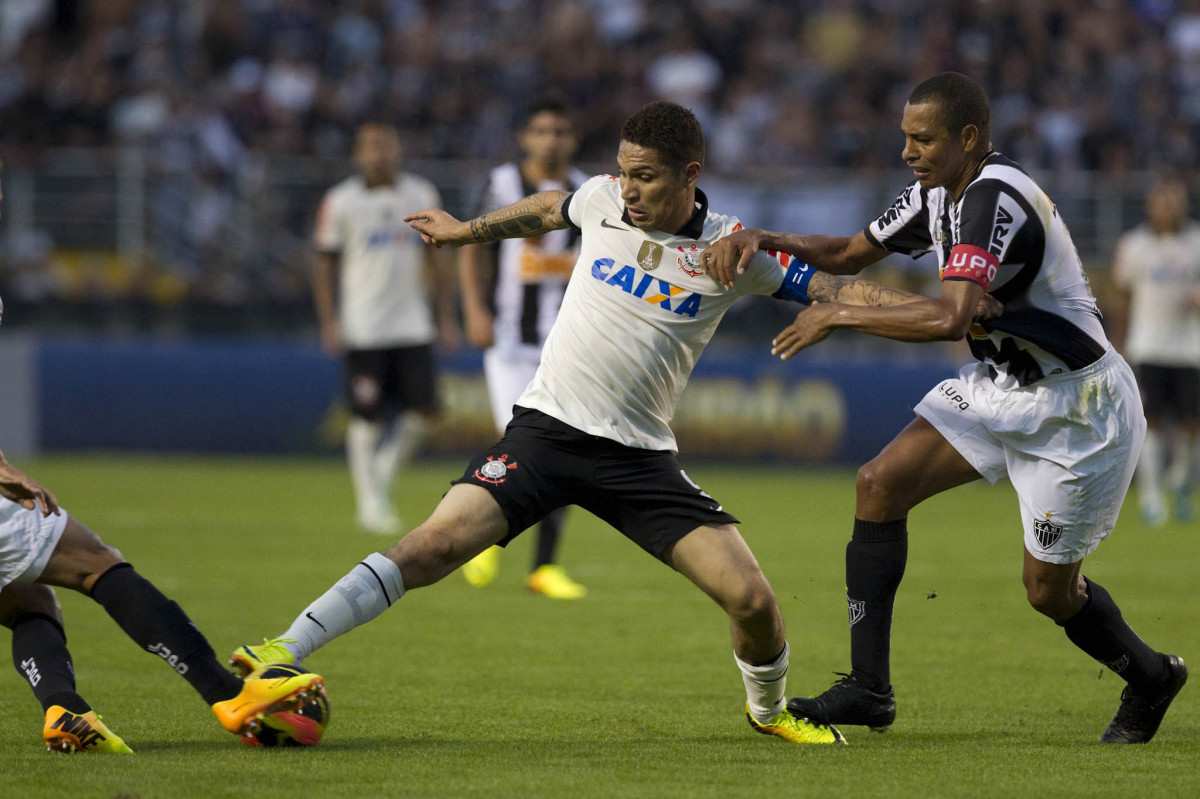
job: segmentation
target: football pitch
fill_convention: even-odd
[[[844,727],[850,746],[805,747],[754,734],[742,715],[743,691],[721,610],[687,582],[582,510],[571,511],[559,559],[590,591],[581,602],[557,602],[527,593],[523,585],[534,537],[528,533],[510,546],[495,584],[479,591],[457,575],[407,596],[378,620],[332,643],[305,663],[328,681],[333,715],[323,743],[309,750],[250,750],[225,733],[183,679],[128,640],[98,606],[82,596],[60,591],[80,691],[137,753],[131,757],[61,757],[42,750],[40,708],[10,665],[0,678],[2,795],[12,797],[420,797],[1033,796],[1194,796],[1200,793],[1200,673],[1181,694],[1150,746],[1108,747],[1097,742],[1118,704],[1122,682],[1070,645],[1060,630],[1027,606],[1020,580],[1021,534],[1012,488],[979,483],[933,499],[911,516],[909,568],[897,599],[893,673],[900,715],[889,733]],[[191,615],[222,658],[236,645],[280,634],[298,612],[369,552],[392,543],[353,530],[349,479],[341,460],[199,459],[89,455],[19,462],[55,492],[63,506],[96,531]],[[734,514],[777,592],[792,649],[789,695],[822,691],[849,662],[842,560],[853,511],[854,476],[850,470],[746,469],[709,464],[689,468],[690,475]],[[1085,572],[1109,589],[1142,637],[1200,667],[1200,524],[1143,529],[1131,500],[1114,535],[1087,562]],[[398,485],[400,511],[411,524],[425,518],[462,462],[429,460],[405,471]]]

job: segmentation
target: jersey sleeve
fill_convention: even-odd
[[[994,180],[983,180],[969,186],[961,199],[958,235],[952,246],[942,274],[942,280],[970,280],[989,290],[1020,231],[1028,220],[1028,214],[1002,181]]]
[[[345,248],[347,238],[344,220],[342,219],[340,194],[331,190],[325,194],[319,207],[314,229],[313,242],[315,248],[321,253],[339,253]]]
[[[871,242],[889,251],[917,257],[931,250],[933,245],[930,227],[929,211],[926,194],[914,181],[904,189],[887,211],[868,225],[864,233]]]
[[[596,213],[594,200],[597,192],[609,187],[617,181],[615,177],[607,175],[598,175],[586,181],[564,201],[564,216],[566,221],[575,228],[581,229]]]

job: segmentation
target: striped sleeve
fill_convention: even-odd
[[[864,232],[872,243],[890,251],[917,257],[931,250],[933,245],[930,229],[929,211],[925,192],[914,181],[905,188],[887,211],[871,223]]]

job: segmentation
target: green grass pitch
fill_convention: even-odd
[[[381,618],[320,650],[305,664],[328,679],[333,711],[326,739],[315,750],[251,750],[238,745],[176,674],[136,646],[87,598],[60,591],[81,691],[138,753],[130,758],[56,757],[41,750],[39,707],[10,665],[0,680],[0,794],[13,797],[562,796],[566,797],[885,796],[1194,796],[1200,793],[1200,684],[1185,689],[1149,747],[1106,747],[1096,741],[1117,707],[1122,682],[1070,646],[1062,632],[1027,606],[1020,583],[1021,537],[1012,488],[975,483],[934,499],[912,514],[908,571],[897,601],[893,675],[899,706],[898,722],[884,735],[847,727],[849,747],[799,747],[752,733],[741,714],[743,695],[722,612],[688,583],[583,511],[571,512],[560,559],[591,591],[582,602],[557,603],[524,591],[532,535],[511,544],[496,583],[484,590],[471,589],[456,573],[438,585],[411,593]],[[208,459],[56,456],[25,464],[67,507],[184,607],[223,658],[235,645],[282,632],[296,614],[368,552],[391,543],[353,531],[349,479],[340,460]],[[842,563],[853,507],[853,473],[847,470],[745,469],[710,465],[693,467],[690,475],[743,520],[742,529],[777,591],[792,645],[789,694],[821,691],[848,662]],[[1140,635],[1200,667],[1200,525],[1142,529],[1131,501],[1114,536],[1091,557],[1084,571],[1109,588]],[[430,460],[407,471],[397,485],[402,515],[415,524],[430,511],[462,463]]]

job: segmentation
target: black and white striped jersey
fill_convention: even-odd
[[[525,345],[541,348],[559,310],[565,289],[578,256],[579,232],[573,229],[563,229],[534,238],[506,239],[492,244],[496,267],[491,302],[494,315],[495,346],[502,349]],[[573,167],[569,173],[569,185],[547,180],[537,185],[524,180],[517,163],[509,162],[494,168],[490,174],[477,214],[482,215],[519,201],[537,192],[555,190],[573,191],[582,185],[590,176]]]
[[[1081,368],[1095,362],[1109,347],[1100,314],[1069,231],[1049,198],[1021,167],[1003,155],[990,152],[957,203],[950,200],[946,188],[923,189],[915,181],[905,188],[890,208],[864,231],[870,241],[888,250],[917,257],[927,252],[936,252],[941,279],[972,279],[1005,305],[1004,313],[998,318],[974,325],[968,338],[974,356],[991,366],[994,380],[1003,389],[1029,385],[1047,375]]]

